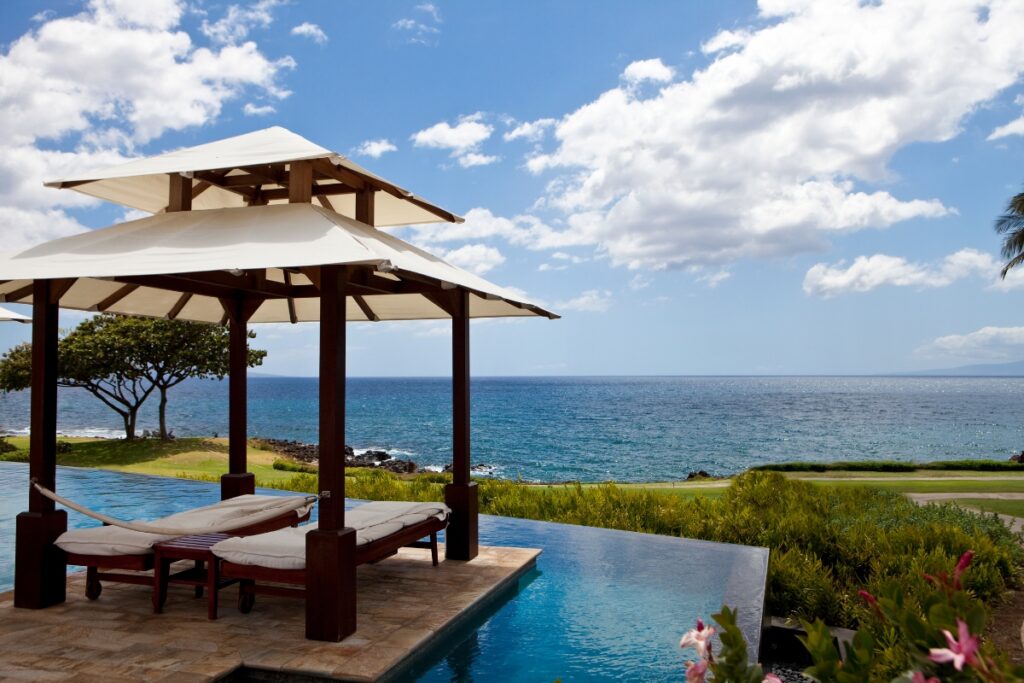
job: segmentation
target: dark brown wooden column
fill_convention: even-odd
[[[221,476],[221,495],[223,500],[246,494],[252,494],[255,490],[255,479],[253,474],[247,471],[247,372],[248,368],[247,323],[256,307],[254,303],[241,296],[221,301],[229,318],[229,472]]]
[[[58,304],[53,283],[48,280],[36,280],[33,285],[32,370],[30,407],[30,451],[29,476],[51,490],[56,489],[56,456]],[[30,488],[29,510],[18,515],[16,522],[15,581],[15,607],[38,609],[65,602],[66,594],[66,562],[64,553],[52,543],[68,528],[66,511],[56,509],[52,501]]]
[[[470,398],[469,291],[461,289],[456,292],[452,313],[453,415],[453,483],[445,487],[445,501],[452,511],[446,534],[446,559],[457,560],[471,560],[478,555],[478,492],[476,483],[470,480]]]
[[[306,534],[306,638],[314,640],[338,642],[356,631],[356,572],[355,568],[356,530],[345,527],[345,424],[346,286],[348,274],[344,266],[329,265],[320,267],[319,490],[321,494],[318,529]]]

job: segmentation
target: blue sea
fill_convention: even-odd
[[[536,481],[673,480],[699,469],[725,475],[762,463],[801,460],[893,459],[915,461],[956,458],[1005,458],[1024,449],[1024,378],[864,377],[547,377],[543,378],[475,378],[472,384],[473,462],[487,465],[490,475]],[[348,443],[356,448],[380,448],[425,467],[439,468],[451,460],[451,384],[446,378],[353,378],[348,381]],[[249,434],[255,436],[317,442],[317,379],[309,378],[252,377],[249,384]],[[227,435],[227,383],[192,380],[170,390],[169,427],[179,436]],[[58,424],[64,434],[118,437],[121,418],[82,389],[61,389]],[[17,433],[28,431],[29,400],[26,392],[0,395],[0,430]],[[139,431],[156,427],[156,399],[152,397],[140,416]]]

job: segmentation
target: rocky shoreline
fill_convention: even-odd
[[[377,467],[391,472],[405,474],[415,473],[420,470],[414,461],[394,458],[384,450],[366,450],[357,455],[351,446],[345,445],[345,467]],[[256,438],[249,441],[251,446],[279,454],[307,464],[319,464],[319,446],[298,441],[266,438]]]

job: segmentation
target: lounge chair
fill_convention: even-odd
[[[89,600],[96,600],[102,592],[102,580],[151,586],[155,578],[147,574],[99,571],[101,568],[142,572],[154,569],[153,545],[186,534],[168,535],[149,533],[112,526],[102,526],[70,530],[58,537],[54,544],[65,551],[68,564],[87,567],[86,595]],[[229,533],[239,535],[260,534],[296,525],[309,518],[311,505],[295,510],[286,510],[269,520],[261,513],[282,504],[284,497],[248,494],[221,501],[215,504],[171,515],[148,523],[156,527],[179,528],[192,530],[206,528],[212,530],[234,521],[242,521],[247,517],[263,517],[262,521],[232,529]]]
[[[230,538],[212,546],[211,551],[221,559],[220,574],[225,579],[240,580],[239,609],[245,614],[251,610],[257,593],[293,597],[304,597],[306,581],[305,534],[318,527],[314,524],[240,538]],[[346,526],[356,529],[356,565],[377,562],[395,554],[402,547],[430,548],[434,567],[438,565],[437,533],[447,527],[450,509],[442,503],[415,503],[379,501],[364,504],[347,511],[345,517]]]

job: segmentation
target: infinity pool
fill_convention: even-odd
[[[739,608],[742,627],[756,654],[762,613],[768,554],[766,549],[484,515],[480,520],[480,539],[482,544],[544,548],[535,571],[523,578],[517,588],[476,621],[466,625],[439,647],[424,654],[394,677],[403,680],[440,681],[501,680],[505,681],[580,680],[680,680],[686,655],[678,647],[679,636],[701,616],[706,619],[724,603]],[[214,484],[75,468],[60,468],[57,485],[62,495],[109,514],[130,519],[151,519],[219,500],[219,487]],[[0,591],[10,590],[13,582],[14,518],[27,505],[27,465],[0,462]],[[68,525],[75,527],[91,526],[95,522],[71,511]],[[288,494],[262,489],[261,493]]]

